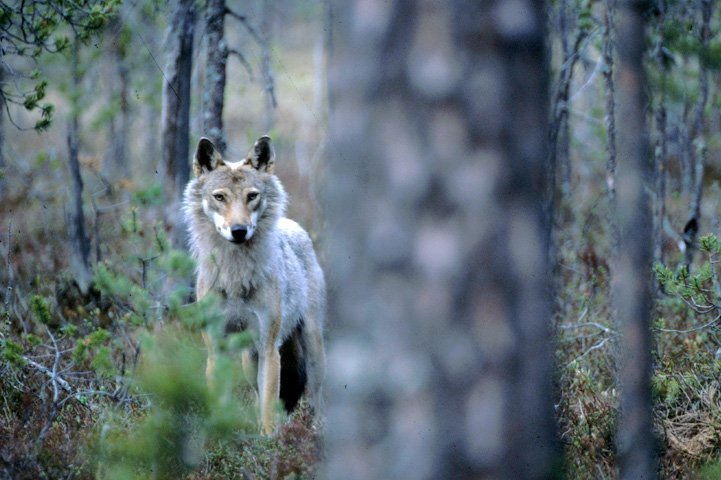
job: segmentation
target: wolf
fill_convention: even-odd
[[[221,298],[227,328],[251,329],[254,333],[254,349],[242,352],[243,372],[257,378],[261,433],[268,435],[274,431],[273,405],[280,397],[285,403],[286,410],[291,411],[304,389],[315,412],[320,411],[325,365],[323,332],[325,304],[325,282],[310,237],[302,227],[284,216],[288,197],[278,177],[274,174],[275,156],[270,137],[262,135],[242,160],[235,162],[225,161],[209,138],[200,138],[193,160],[194,177],[186,187],[183,200],[183,212],[188,227],[190,252],[196,263],[196,298],[201,299],[212,291]],[[212,381],[216,354],[212,337],[206,330],[203,335],[208,351],[206,375]]]

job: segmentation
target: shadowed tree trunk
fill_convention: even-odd
[[[616,132],[616,111],[613,40],[615,33],[614,21],[616,0],[606,0],[605,5],[603,44],[604,82],[606,141],[607,158],[606,165],[606,192],[608,203],[607,223],[608,222],[611,256],[613,258],[618,256],[620,247],[620,234],[616,214],[617,205],[616,192],[617,151]],[[611,305],[609,312],[609,319],[613,329],[618,330],[618,320],[614,298],[615,292],[611,286],[609,293]],[[619,347],[618,341],[613,341],[614,354],[617,358]],[[616,272],[610,271],[611,276]]]
[[[226,78],[226,68],[228,57],[228,48],[224,37],[225,33],[225,23],[226,7],[225,0],[209,0],[207,5],[206,16],[207,56],[204,88],[203,109],[204,135],[211,139],[221,153],[225,153],[226,141],[223,129],[223,113]]]
[[[123,20],[119,18],[116,23],[117,33],[112,50],[116,70],[117,92],[119,107],[119,113],[113,116],[111,124],[112,134],[112,148],[114,168],[114,174],[118,177],[113,179],[115,180],[131,178],[131,172],[127,148],[129,141],[130,116],[129,103],[130,74],[128,65],[127,50],[130,32],[126,26],[122,24]]]
[[[5,184],[4,171],[6,164],[4,149],[5,138],[4,136],[5,130],[4,119],[6,106],[4,97],[0,92],[0,197],[5,193]],[[0,65],[0,89],[4,86],[5,70],[4,65]]]
[[[712,13],[712,0],[699,0],[702,19],[701,24],[701,50],[699,62],[699,92],[691,138],[689,143],[693,160],[693,188],[690,205],[689,220],[684,231],[684,241],[686,245],[685,263],[690,270],[696,248],[697,250],[696,239],[701,225],[701,203],[703,191],[703,179],[707,153],[706,136],[706,122],[705,111],[709,93],[709,85],[707,64],[709,55],[709,44],[711,36],[711,30],[710,25]]]
[[[659,0],[658,5],[659,14],[657,19],[658,29],[658,42],[655,59],[660,77],[659,95],[655,115],[656,127],[655,168],[654,172],[655,178],[654,225],[654,262],[664,263],[664,254],[663,250],[665,209],[666,185],[666,163],[668,155],[666,95],[666,86],[668,70],[666,65],[667,61],[665,51],[665,38],[666,4],[665,0]],[[661,287],[657,283],[657,291]]]
[[[330,296],[329,318],[334,330],[328,353],[328,420],[326,477],[348,479],[551,478],[557,457],[551,389],[552,363],[548,289],[547,224],[543,209],[547,153],[548,85],[541,1],[423,1],[379,2],[369,9],[361,0],[333,3],[335,27],[330,73],[331,102],[329,155],[323,201],[329,225],[326,237]]]
[[[645,120],[647,105],[644,89],[646,84],[643,67],[644,42],[645,36],[642,10],[645,1],[623,0],[619,2],[619,12],[617,25],[619,58],[617,84],[619,118],[623,118],[624,126],[618,132],[617,218],[620,235],[619,254],[613,258],[612,271],[613,298],[618,319],[620,337],[619,380],[621,391],[617,441],[618,461],[621,479],[650,479],[656,477],[655,442],[652,430],[652,417],[650,384],[651,366],[651,338],[649,328],[652,303],[652,241],[652,214],[648,195],[653,169]]]
[[[81,74],[79,62],[79,40],[75,38],[71,54],[72,83],[71,92],[71,114],[67,139],[68,145],[68,158],[73,187],[72,192],[72,210],[70,214],[70,220],[68,224],[71,242],[71,253],[70,264],[77,283],[83,293],[87,292],[92,276],[90,269],[89,255],[90,251],[90,242],[86,232],[83,205],[83,183],[79,158],[79,122],[80,110],[79,101],[81,93]]]
[[[572,169],[570,161],[570,126],[569,122],[570,94],[575,66],[581,57],[581,47],[588,36],[589,30],[587,25],[576,18],[574,23],[575,27],[573,43],[569,43],[569,12],[567,1],[563,0],[559,5],[558,20],[562,45],[563,62],[560,71],[554,99],[551,123],[549,130],[550,152],[550,159],[554,173],[553,187],[554,191],[555,201],[568,198],[571,192]],[[560,190],[556,188],[555,181],[560,172]],[[578,14],[577,9],[570,9],[574,14]]]
[[[189,179],[190,165],[189,136],[190,108],[190,88],[192,68],[192,53],[196,11],[194,0],[178,0],[175,5],[173,15],[168,29],[167,48],[167,62],[164,70],[165,80],[163,84],[162,129],[162,164],[161,168],[165,184],[165,191],[169,206],[166,212],[166,217],[173,228],[171,237],[175,246],[182,246],[185,241],[184,229],[181,224],[179,205],[183,190]]]

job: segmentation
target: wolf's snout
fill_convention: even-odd
[[[247,236],[248,230],[248,226],[240,224],[236,224],[231,227],[231,233],[234,241],[240,243],[245,241]]]

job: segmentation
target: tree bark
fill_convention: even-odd
[[[119,104],[119,114],[112,117],[112,125],[113,132],[112,141],[112,146],[114,169],[115,175],[121,179],[130,179],[131,172],[127,149],[129,138],[130,119],[129,102],[130,75],[127,56],[128,34],[125,30],[126,26],[121,24],[123,20],[119,18],[117,26],[119,31],[112,51],[116,68],[117,84],[117,93]]]
[[[664,263],[664,253],[663,249],[666,189],[666,161],[668,156],[667,131],[666,89],[667,73],[666,60],[664,51],[665,47],[665,26],[666,4],[665,0],[659,0],[658,5],[659,13],[657,21],[659,42],[656,48],[656,62],[660,77],[660,90],[655,114],[656,128],[655,168],[654,172],[655,178],[654,227],[654,262]]]
[[[223,129],[223,114],[226,79],[226,70],[228,55],[228,48],[224,37],[225,33],[225,25],[226,5],[225,0],[208,0],[206,16],[207,56],[204,89],[203,106],[204,135],[209,137],[221,154],[225,153],[226,141]]]
[[[613,299],[618,317],[620,338],[619,379],[621,391],[617,441],[618,461],[621,479],[650,479],[656,477],[655,439],[652,430],[652,410],[650,384],[651,368],[651,338],[649,327],[652,303],[652,276],[651,209],[647,191],[651,188],[652,168],[645,118],[648,103],[643,90],[646,84],[643,66],[644,42],[643,1],[625,0],[620,2],[617,28],[619,59],[617,84],[619,117],[624,119],[624,128],[618,131],[617,217],[620,235],[619,254],[613,259],[612,268]]]
[[[190,88],[192,68],[192,54],[196,12],[194,0],[177,0],[168,30],[167,47],[167,61],[165,69],[165,80],[163,84],[162,129],[162,161],[161,170],[165,179],[165,191],[169,206],[165,214],[173,230],[171,235],[174,246],[183,246],[185,242],[185,233],[181,223],[179,206],[183,190],[189,179],[190,165],[189,134],[190,112]]]
[[[0,197],[4,195],[6,187],[5,173],[4,169],[6,168],[6,162],[4,150],[5,142],[5,129],[4,120],[6,105],[6,99],[0,90]],[[0,89],[1,89],[4,84],[5,72],[4,66],[0,65]]]
[[[606,168],[606,191],[608,203],[608,209],[607,222],[608,222],[611,258],[617,258],[620,250],[620,233],[616,214],[617,206],[616,190],[617,164],[616,117],[616,108],[614,68],[614,52],[612,39],[614,38],[614,19],[616,7],[616,0],[606,0],[605,5],[606,10],[604,20],[603,51],[604,73],[604,90],[606,114],[605,118],[607,139],[606,140],[607,157]],[[616,310],[615,292],[611,285],[609,293],[611,307],[609,311],[610,322],[614,330],[618,331],[618,316]],[[612,344],[613,355],[618,359],[619,349],[619,342],[615,338]],[[612,260],[609,275],[613,278],[615,265]]]
[[[684,239],[686,244],[685,261],[686,266],[690,269],[697,248],[696,239],[701,223],[701,203],[703,192],[703,181],[707,152],[705,111],[709,93],[707,61],[708,62],[711,33],[710,23],[712,14],[712,0],[699,0],[701,11],[701,51],[699,61],[699,96],[696,108],[690,146],[693,160],[693,188],[689,212],[689,221],[687,225],[693,224],[695,228],[686,228]]]
[[[449,6],[441,0],[382,2],[369,9],[359,1],[335,2],[334,50],[330,70],[331,106],[329,156],[323,203],[329,221],[326,237],[333,337],[329,347],[327,478],[363,479],[392,478],[550,478],[558,459],[552,403],[552,351],[547,254],[548,225],[543,207],[547,159],[548,79],[543,32],[542,2],[456,1]]]
[[[71,54],[72,83],[71,104],[71,113],[68,136],[68,158],[73,187],[72,192],[73,207],[69,224],[71,244],[71,267],[80,290],[85,294],[88,290],[92,276],[89,263],[90,242],[85,229],[85,221],[82,196],[84,189],[79,160],[79,121],[80,111],[79,100],[81,93],[81,75],[79,63],[79,54],[80,42],[76,37]]]
[[[263,88],[265,100],[265,131],[269,132],[272,128],[275,122],[275,111],[277,104],[273,74],[271,65],[270,48],[270,42],[272,33],[273,3],[268,0],[264,0],[262,10],[260,36],[261,58],[261,67],[264,85]]]

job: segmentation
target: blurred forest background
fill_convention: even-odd
[[[433,1],[147,0],[11,1],[0,4],[0,479],[71,478],[486,478],[721,478],[721,284],[718,276],[721,199],[721,13],[713,0]],[[305,404],[282,423],[274,437],[258,437],[252,389],[241,380],[236,355],[248,336],[227,337],[219,364],[222,381],[209,389],[204,379],[205,355],[199,332],[222,321],[212,301],[194,303],[179,204],[196,140],[207,135],[231,158],[243,156],[255,138],[268,132],[274,140],[278,175],[291,196],[288,215],[309,230],[330,283],[328,421],[316,422]]]

